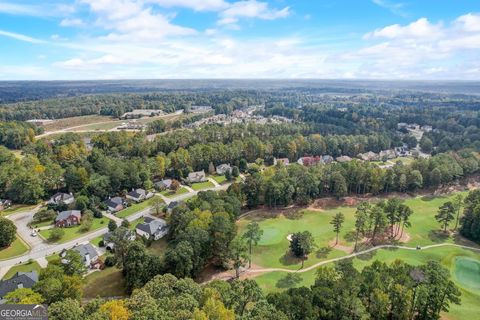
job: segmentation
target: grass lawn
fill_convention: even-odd
[[[6,216],[17,213],[27,211],[34,209],[37,205],[14,205],[9,208],[2,211],[0,211],[0,215],[5,216]]]
[[[179,195],[184,194],[189,192],[185,187],[181,187],[175,192],[174,192],[171,190],[165,190],[161,192],[162,195],[166,197],[175,197]]]
[[[35,271],[39,273],[41,269],[40,265],[35,261],[31,261],[33,262],[29,262],[11,267],[7,273],[5,275],[3,279],[9,279],[14,276],[15,273],[20,272],[28,272]]]
[[[225,175],[214,175],[216,176],[212,176],[212,177],[217,183],[222,184],[226,182],[227,181]]]
[[[58,253],[56,253],[46,257],[47,262],[50,263],[55,263],[53,264],[59,263],[61,259]]]
[[[64,129],[72,127],[79,126],[87,125],[91,123],[101,122],[108,121],[114,121],[114,119],[110,117],[106,116],[94,115],[88,115],[86,116],[81,116],[59,119],[54,121],[46,124],[43,126],[46,132],[51,131],[55,131]]]
[[[14,241],[9,247],[0,249],[0,260],[10,259],[11,258],[19,256],[27,252],[29,249],[28,245],[17,235],[16,239]]]
[[[89,241],[91,244],[97,247],[99,247],[99,243],[102,239],[103,241],[103,235],[101,235]]]
[[[52,225],[53,227],[53,221],[49,220],[47,221],[41,222],[36,224],[32,224],[31,226],[36,229],[37,228],[45,227],[48,226]]]
[[[191,187],[192,189],[197,191],[200,190],[214,187],[214,184],[210,181],[205,181],[207,182],[194,183]]]
[[[145,209],[153,204],[153,199],[157,198],[161,200],[159,197],[156,196],[140,203],[133,204],[130,206],[116,213],[116,216],[120,218],[125,218]]]
[[[76,238],[107,226],[109,221],[109,219],[105,217],[101,218],[102,219],[94,218],[93,221],[92,226],[89,231],[83,232],[80,231],[80,225],[74,226],[75,227],[63,228],[65,232],[64,236],[59,240],[55,242],[62,243],[67,242]],[[40,234],[43,238],[48,239],[53,229],[46,230],[40,230]]]
[[[149,252],[158,256],[163,256],[167,247],[168,244],[166,239],[165,237],[156,241],[153,241],[151,245],[147,249]]]
[[[125,281],[122,274],[121,270],[114,267],[108,267],[103,270],[97,271],[92,273],[85,277],[84,298],[108,297],[111,296],[126,296],[125,285]]]
[[[418,265],[423,264],[430,260],[434,260],[438,261],[445,267],[450,270],[452,279],[460,289],[462,294],[460,306],[455,305],[451,305],[450,311],[447,315],[447,319],[457,320],[466,319],[475,319],[480,311],[480,282],[480,253],[474,252],[470,250],[454,247],[440,247],[415,251],[397,249],[393,250],[381,249],[365,256],[361,256],[353,260],[354,265],[357,269],[361,269],[376,260],[382,261],[390,264],[397,259],[400,259],[411,265]],[[286,272],[271,272],[259,276],[255,278],[259,285],[267,292],[273,292],[283,290],[277,287],[277,282],[286,276]],[[312,270],[304,273],[300,273],[301,281],[295,286],[309,286],[313,284],[315,278],[316,270]]]

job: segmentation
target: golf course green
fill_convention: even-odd
[[[252,264],[257,268],[278,268],[289,269],[293,271],[301,269],[301,261],[292,257],[289,253],[289,241],[286,236],[295,232],[309,230],[314,237],[316,249],[305,262],[305,269],[319,262],[349,255],[353,246],[352,232],[354,228],[354,219],[355,207],[343,206],[321,210],[302,210],[300,214],[290,215],[279,214],[275,215],[262,213],[247,216],[239,220],[238,225],[240,234],[244,232],[246,225],[251,221],[257,221],[264,234],[252,253]],[[475,319],[480,312],[480,252],[453,246],[443,246],[418,250],[394,249],[381,249],[353,258],[354,266],[359,270],[377,260],[388,263],[400,259],[412,265],[419,265],[431,260],[438,261],[451,272],[452,279],[462,291],[462,306],[452,305],[449,313],[445,315],[446,319]],[[461,239],[446,236],[439,232],[440,227],[434,216],[442,204],[452,199],[455,194],[433,197],[429,196],[417,197],[405,200],[405,204],[411,207],[414,213],[411,217],[411,227],[406,230],[407,236],[404,245],[412,248],[444,243],[476,246],[470,242],[466,242]],[[255,279],[266,292],[273,292],[285,289],[289,287],[308,286],[313,284],[316,273],[316,268],[306,272],[300,272],[294,277],[288,277],[288,272],[270,272],[256,275]],[[340,236],[340,245],[332,249],[332,244],[335,237],[330,221],[337,212],[342,212],[345,216],[345,220]]]

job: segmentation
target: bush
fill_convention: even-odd
[[[99,247],[104,247],[105,245],[104,240],[100,240],[98,244]]]
[[[103,218],[103,213],[100,211],[96,209],[94,210],[93,211],[93,215],[94,217],[99,219]]]
[[[59,240],[64,236],[65,232],[62,228],[56,228],[58,227],[54,228],[53,228],[48,238],[48,240],[53,242]]]
[[[1,219],[0,217],[0,248],[7,247],[11,245],[12,243],[16,238],[16,227],[13,222],[7,219],[2,217]]]
[[[105,265],[108,267],[112,267],[116,264],[116,260],[115,257],[116,256],[110,255],[106,257],[105,261]]]

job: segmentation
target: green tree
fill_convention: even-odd
[[[245,266],[249,256],[247,253],[247,243],[244,242],[242,238],[236,238],[230,242],[230,258],[232,262],[232,264],[236,274],[236,278],[238,279],[240,275],[240,268]]]
[[[294,255],[302,260],[302,268],[303,268],[305,260],[315,247],[314,239],[312,235],[309,231],[302,231],[304,232],[299,232],[292,234],[290,244],[290,249]]]
[[[357,249],[358,241],[360,235],[364,235],[366,232],[366,228],[369,217],[369,212],[371,208],[370,204],[368,202],[364,201],[359,204],[355,213],[355,240],[354,251],[358,250]]]
[[[455,224],[454,231],[456,231],[458,227],[461,209],[463,205],[463,196],[460,194],[456,194],[454,197],[453,202],[456,212],[456,220]]]
[[[231,171],[232,177],[237,178],[239,176],[240,172],[238,167],[237,166],[233,166]]]
[[[339,212],[335,214],[330,223],[333,227],[333,230],[336,234],[336,241],[335,245],[339,244],[338,243],[339,238],[339,234],[341,230],[343,223],[345,220],[345,216],[340,212]]]
[[[117,225],[115,221],[111,220],[110,220],[108,224],[108,228],[109,232],[112,232],[116,230],[117,229]]]
[[[3,217],[0,217],[0,248],[4,248],[10,246],[16,238],[16,228],[15,224],[11,221]]]
[[[455,205],[450,201],[449,201],[440,206],[437,215],[435,215],[435,219],[440,223],[443,228],[444,232],[446,232],[449,225],[451,221],[455,220],[455,211],[456,213]]]
[[[48,238],[48,241],[53,242],[55,242],[61,239],[65,235],[65,231],[61,228],[56,227],[52,229]]]
[[[87,267],[85,265],[83,261],[83,258],[77,251],[73,250],[68,250],[63,258],[63,259],[65,263],[61,263],[65,274],[71,276],[76,275],[80,276],[84,275],[87,271]]]
[[[70,299],[66,299],[50,304],[48,310],[48,319],[53,320],[83,320],[84,318],[83,314],[83,310],[80,304],[77,300]]]
[[[249,257],[248,256],[249,264],[249,268],[251,268],[252,247],[257,245],[261,238],[263,234],[263,230],[260,229],[259,225],[256,221],[252,221],[247,225],[246,230],[247,231],[243,234],[243,238],[246,239],[248,245],[248,249]]]
[[[161,215],[164,204],[160,197],[156,196],[151,199],[151,210],[154,215],[159,216]]]
[[[423,152],[427,153],[431,153],[433,149],[433,144],[432,140],[425,136],[423,136],[420,141],[420,147]]]
[[[5,295],[4,299],[7,300],[6,304],[41,304],[44,300],[42,296],[38,293],[29,288],[19,288]]]

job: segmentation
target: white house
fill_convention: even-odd
[[[58,192],[60,193],[57,193],[51,197],[47,204],[53,204],[58,205],[63,204],[67,205],[72,204],[75,200],[74,196],[72,194],[64,193]]]
[[[155,194],[152,193],[140,188],[132,190],[128,194],[127,192],[126,198],[136,202],[140,202],[150,198]]]
[[[228,164],[222,164],[218,166],[217,165],[216,172],[219,175],[225,175],[227,171],[230,171],[231,173],[232,169],[231,166]]]
[[[138,224],[136,228],[137,235],[143,236],[149,239],[157,240],[163,237],[168,233],[168,229],[167,222],[162,219],[154,219],[149,217],[145,217],[144,223]]]
[[[74,247],[72,249],[80,254],[86,267],[90,268],[94,268],[98,265],[99,261],[99,256],[97,252],[93,246],[89,243],[85,243],[87,244],[81,244]],[[64,258],[66,256],[67,250],[63,250],[60,255],[60,257]],[[61,262],[65,264],[69,261],[63,258]]]
[[[206,176],[204,170],[200,170],[202,171],[193,172],[188,174],[188,176],[186,180],[191,183],[195,183],[207,181]]]

